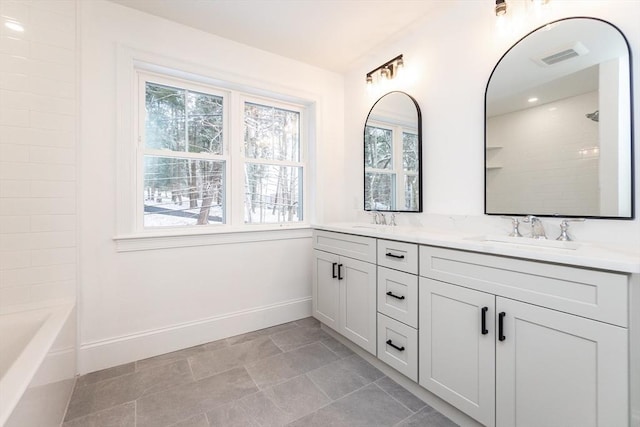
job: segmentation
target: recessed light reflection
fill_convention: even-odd
[[[533,103],[538,101],[538,98],[536,97],[532,97],[528,99],[529,104],[530,103]]]
[[[5,27],[11,30],[18,32],[24,32],[24,27],[19,23],[15,21],[6,21],[5,23]]]
[[[557,109],[557,107],[552,107],[547,110],[551,112],[553,111],[556,111]]]

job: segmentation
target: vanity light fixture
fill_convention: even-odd
[[[501,16],[505,15],[507,11],[507,7],[506,0],[496,0],[495,3],[495,12],[496,16]]]
[[[388,80],[392,79],[397,76],[400,69],[404,67],[403,55],[401,54],[396,57],[390,60],[366,74],[366,84],[373,84],[374,80],[374,76],[378,76],[376,80]]]
[[[16,21],[9,20],[5,22],[5,27],[11,30],[18,32],[24,32],[24,28],[20,23]]]

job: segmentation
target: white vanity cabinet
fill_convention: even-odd
[[[316,230],[314,234],[314,253],[312,295],[314,317],[371,353],[376,355],[376,239],[354,235]]]
[[[378,271],[377,286],[378,334],[378,358],[414,381],[418,380],[418,265],[418,245],[409,243],[378,239],[377,246],[377,257]]]
[[[486,426],[512,427],[531,426],[629,426],[629,376],[627,299],[628,275],[427,246],[420,246],[420,318],[419,327],[420,353],[419,384]]]

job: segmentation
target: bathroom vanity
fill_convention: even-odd
[[[314,227],[313,315],[325,325],[339,333],[406,377],[483,425],[508,427],[529,425],[582,426],[640,426],[640,341],[640,256],[597,247],[585,243],[576,249],[528,246],[525,239],[516,244],[408,228],[355,224],[336,224]]]

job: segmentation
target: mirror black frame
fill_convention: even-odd
[[[379,97],[368,112],[363,128],[363,144],[366,137],[366,127],[372,112],[378,103],[385,97],[391,94],[396,93],[407,96],[412,102],[416,109],[417,117],[418,147],[418,175],[419,179],[418,200],[418,210],[386,210],[366,209],[366,201],[363,200],[364,210],[368,212],[388,212],[411,213],[419,213],[423,212],[423,191],[422,156],[422,117],[419,105],[416,99],[407,93],[402,91],[391,91]],[[363,198],[366,193],[366,181],[364,178],[366,166],[365,149],[363,146]]]
[[[534,29],[522,37],[511,46],[500,58],[494,67],[490,75],[485,88],[484,105],[484,151],[483,155],[484,161],[483,165],[484,173],[484,215],[513,216],[533,215],[541,217],[575,218],[602,219],[633,220],[635,217],[635,173],[634,129],[633,80],[633,61],[631,49],[628,40],[622,31],[615,25],[608,21],[598,18],[582,16],[577,16],[559,19],[549,22]],[[629,216],[596,216],[574,215],[552,214],[539,214],[534,212],[520,213],[509,212],[499,213],[487,212],[487,171],[486,167],[487,163],[487,94],[493,75],[503,59],[521,42],[526,38],[549,25],[573,19],[587,19],[601,22],[607,24],[616,30],[620,34],[626,45],[629,61],[629,80],[630,102],[629,108],[630,120],[630,177],[631,181],[630,185],[631,211]]]

